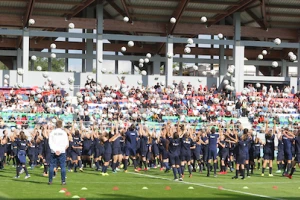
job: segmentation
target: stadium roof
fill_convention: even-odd
[[[28,26],[28,20],[32,18],[37,22],[29,28],[33,30],[66,31],[70,22],[73,22],[77,28],[88,29],[95,29],[97,24],[96,18],[95,7],[98,3],[103,3],[104,7],[104,33],[114,33],[134,35],[147,35],[166,36],[171,34],[176,36],[195,37],[199,34],[216,35],[221,32],[225,37],[230,38],[234,36],[233,15],[236,11],[241,13],[241,36],[245,39],[267,41],[278,37],[285,41],[298,42],[299,40],[300,17],[298,13],[300,12],[300,1],[296,0],[105,0],[0,0],[0,28],[22,29]],[[160,44],[140,43],[140,45],[130,49],[128,52],[133,53],[142,53],[147,52],[164,54],[164,44]],[[17,40],[12,36],[1,36],[0,49],[16,49],[20,47],[22,39],[20,36]],[[40,37],[31,38],[30,48],[38,50],[48,48],[51,42],[50,38]],[[56,42],[58,49],[73,49],[84,50],[86,47],[84,42]],[[206,49],[197,48],[191,52],[197,55],[218,55],[218,51],[212,48]],[[104,50],[109,51],[119,51],[123,44],[114,44],[112,40],[112,44],[104,44]],[[256,57],[261,50],[250,49],[245,52],[247,57]],[[287,53],[274,50],[274,53],[269,57],[281,57]],[[183,51],[181,45],[177,45],[173,48],[175,53],[179,53]],[[200,19],[202,16],[206,16],[208,20],[206,24],[201,24]],[[123,17],[127,15],[130,19],[130,23],[123,23]],[[169,19],[174,16],[177,20],[175,24],[170,24]],[[225,55],[232,55],[232,51],[227,48]]]

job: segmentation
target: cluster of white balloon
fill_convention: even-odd
[[[229,91],[233,91],[235,89],[233,85],[230,83],[235,83],[236,81],[235,77],[233,76],[235,68],[235,66],[233,65],[229,65],[226,75],[226,79],[223,82],[225,89]]]
[[[146,58],[140,58],[139,61],[139,68],[136,67],[135,70],[136,72],[142,74],[140,75],[146,76],[147,74],[148,73],[144,70],[141,71],[140,68],[143,68],[145,63],[149,63],[150,62],[150,58],[152,57],[151,53],[147,53],[146,56]]]

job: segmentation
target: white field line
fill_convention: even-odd
[[[223,188],[222,190],[224,191],[228,191],[230,192],[242,194],[246,195],[259,197],[268,199],[277,200],[284,200],[284,199],[273,197],[268,196],[264,195],[257,194],[246,192],[235,190]],[[175,183],[179,183],[191,185],[194,185],[207,188],[214,189],[218,189],[218,187],[206,185],[205,184],[195,183],[183,181],[179,181]],[[148,177],[153,178],[164,180],[173,181],[175,180],[171,179],[155,176],[145,174],[129,172],[128,173],[136,175]]]

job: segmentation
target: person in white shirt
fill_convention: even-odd
[[[66,175],[66,169],[65,165],[66,161],[66,149],[68,148],[69,144],[68,136],[66,132],[62,129],[63,124],[61,120],[56,121],[56,129],[50,132],[49,137],[49,145],[51,152],[50,163],[49,176],[49,180],[48,184],[51,185],[52,183],[53,176],[54,172],[54,168],[56,168],[58,163],[61,168],[61,177],[62,185],[65,185],[66,183],[65,179]]]

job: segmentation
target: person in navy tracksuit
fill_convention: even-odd
[[[284,135],[280,134],[278,134],[276,135],[278,140],[277,153],[277,168],[278,168],[276,172],[277,173],[281,173],[284,167],[284,143],[282,137]]]
[[[217,145],[219,141],[219,135],[216,131],[215,127],[212,127],[210,132],[207,137],[208,137],[209,144],[208,145],[208,154],[207,171],[207,177],[211,176],[210,175],[210,169],[211,163],[213,160],[214,177],[216,177],[217,163]]]
[[[247,128],[245,132],[245,129],[243,135],[238,139],[240,140],[236,140],[233,142],[237,143],[237,148],[238,148],[236,160],[236,172],[235,176],[232,177],[232,179],[237,179],[240,169],[241,169],[242,180],[243,179],[245,178],[245,163],[247,158],[248,150],[249,137],[248,136],[248,132]]]
[[[295,155],[296,155],[292,164],[292,168],[290,174],[289,173],[288,178],[292,179],[293,174],[294,174],[296,166],[297,163],[299,168],[300,166],[300,130],[298,130],[295,134]]]
[[[290,131],[286,128],[282,133],[282,139],[284,146],[283,144],[284,150],[284,157],[285,165],[284,170],[282,175],[284,176],[288,176],[291,168],[291,163],[293,155],[292,152],[292,145],[294,138],[294,136],[292,132],[288,132]]]
[[[204,171],[206,170],[208,155],[208,145],[209,147],[208,143],[209,143],[207,135],[205,131],[206,130],[204,130],[201,135],[201,139],[203,143],[202,147],[201,145],[202,155],[203,153],[201,164]]]
[[[0,170],[4,169],[5,152],[7,140],[4,138],[0,138]]]
[[[16,173],[16,177],[14,178],[19,178],[19,173],[22,168],[23,168],[26,174],[25,179],[31,178],[30,177],[30,176],[27,169],[26,164],[26,151],[28,147],[28,143],[27,138],[24,132],[22,131],[21,130],[19,139],[17,143],[17,162]]]
[[[122,160],[122,155],[121,144],[120,140],[121,142],[122,137],[120,133],[121,132],[121,128],[120,130],[117,123],[116,127],[112,126],[111,131],[111,135],[110,142],[112,142],[112,157],[113,155],[112,169],[113,173],[114,173],[118,172],[115,170],[118,168],[119,164]]]
[[[109,133],[104,133],[101,138],[101,142],[103,143],[104,147],[104,152],[103,157],[104,163],[102,167],[102,176],[108,176],[109,174],[107,173],[107,169],[109,165],[110,159],[111,161],[112,151],[112,146],[109,140]]]
[[[228,142],[223,134],[220,138],[220,140],[218,144],[219,145],[219,149],[221,162],[221,172],[218,174],[227,174],[225,165],[229,158],[229,147],[230,145],[229,140]]]
[[[44,127],[42,131],[43,139],[43,144],[44,142],[43,149],[43,155],[44,171],[43,176],[48,176],[48,171],[50,163],[51,154],[51,150],[49,144],[49,133],[47,129],[45,128]]]
[[[124,171],[127,172],[128,162],[130,156],[133,161],[134,169],[137,173],[138,171],[139,170],[135,168],[137,168],[136,154],[138,146],[138,134],[136,130],[136,128],[134,124],[132,124],[129,128],[125,134],[125,152],[124,167]]]
[[[165,172],[168,172],[170,170],[169,161],[169,140],[167,138],[165,128],[163,131],[162,129],[162,133],[160,138],[159,143],[161,150],[162,163],[162,167],[166,168],[165,169]],[[162,172],[162,169],[161,170]]]
[[[149,159],[150,161],[149,142],[153,143],[152,142],[152,138],[149,134],[149,132],[148,130],[144,130],[144,127],[142,126],[141,125],[139,129],[140,139],[140,153],[142,158],[142,162],[144,165],[144,170],[147,171],[148,169]]]
[[[190,177],[192,177],[192,167],[190,162],[191,160],[191,148],[195,149],[195,144],[191,138],[190,135],[191,134],[187,131],[183,136],[181,139],[181,147],[180,151],[181,163],[181,168],[182,176],[184,176],[184,172],[185,166],[186,164],[188,166],[189,176]]]
[[[180,140],[178,132],[175,132],[174,129],[170,130],[168,137],[169,143],[168,151],[169,149],[169,159],[173,172],[175,182],[176,181],[178,181],[177,174],[177,172],[179,176],[179,180],[182,181],[182,174],[180,164]]]
[[[271,177],[273,176],[272,172],[272,168],[274,157],[275,144],[274,142],[275,136],[274,134],[276,130],[276,123],[274,123],[274,125],[273,130],[269,130],[268,126],[268,122],[266,122],[265,139],[265,143],[263,149],[263,153],[264,153],[263,157],[264,161],[263,163],[262,172],[261,176],[264,176],[264,174],[267,163],[269,163],[269,176]]]

